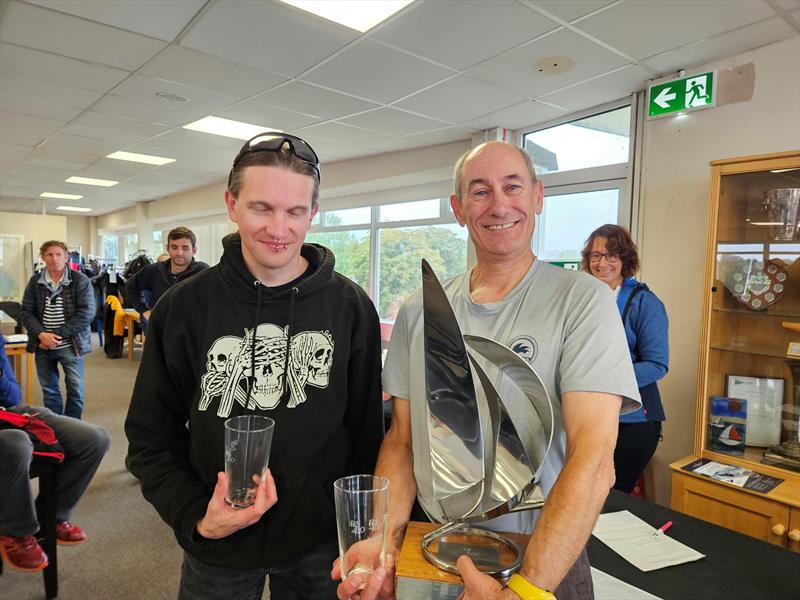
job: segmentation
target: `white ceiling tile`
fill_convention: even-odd
[[[394,152],[417,148],[423,146],[429,145],[430,142],[421,140],[417,137],[399,137],[395,138],[388,138],[384,140],[379,140],[362,144],[360,146],[373,150],[377,150],[381,152]]]
[[[397,106],[416,112],[452,122],[462,122],[478,116],[516,104],[526,99],[521,95],[506,91],[490,84],[465,76],[458,76],[419,93],[398,103]]]
[[[230,152],[231,161],[243,144],[241,140],[179,128],[156,137],[150,140],[125,148],[129,151],[140,153],[160,155],[175,158],[182,156],[200,156],[214,151]]]
[[[69,86],[53,84],[44,81],[22,80],[7,78],[1,78],[3,94],[40,101],[61,104],[69,107],[86,108],[102,97],[101,93],[78,89]]]
[[[533,98],[549,92],[625,65],[628,61],[579,35],[565,29],[509,53],[486,62],[470,70],[469,74],[486,81],[497,84]],[[535,65],[536,61],[549,56],[568,57],[575,61],[574,67],[559,74],[539,73]]]
[[[19,145],[7,143],[0,143],[0,172],[4,175],[9,174],[14,171],[33,150],[33,146]]]
[[[41,117],[57,119],[65,122],[73,118],[82,112],[82,109],[63,105],[50,102],[46,102],[13,96],[7,95],[0,95],[0,111],[5,111]]]
[[[176,0],[153,2],[143,2],[139,0],[115,0],[111,2],[100,2],[96,0],[26,0],[30,2],[48,8],[101,23],[168,41],[172,41],[204,5],[206,0]]]
[[[467,2],[459,2],[456,7],[452,2],[437,1],[420,3],[370,36],[438,62],[459,69],[466,68],[558,27],[557,23],[516,2],[489,0],[474,0]]]
[[[358,37],[357,32],[271,2],[220,2],[215,4],[204,14],[183,39],[181,45],[250,66],[274,72],[296,76]]]
[[[442,68],[369,40],[364,39],[304,77],[305,80],[365,98],[385,102],[391,102],[453,74],[450,70]]]
[[[25,212],[26,205],[30,202],[30,198],[7,195],[3,194],[0,198],[0,211],[15,212]],[[9,189],[9,191],[13,191],[13,189]],[[4,193],[1,189],[0,193]]]
[[[98,92],[107,92],[131,73],[124,70],[102,65],[94,62],[88,62],[29,48],[3,43],[0,47],[0,72],[3,78],[37,81],[46,81],[51,84],[60,84],[80,89]]]
[[[519,129],[547,121],[563,115],[567,112],[541,102],[531,101],[526,101],[515,106],[472,120],[468,124],[477,129],[482,130],[497,127],[509,129]]]
[[[387,137],[385,134],[378,132],[362,129],[345,124],[333,122],[318,125],[314,125],[297,130],[298,135],[299,135],[313,144],[313,140],[318,138],[323,141],[331,142],[337,145],[347,145],[367,142]]]
[[[229,95],[195,87],[188,86],[163,79],[141,75],[133,75],[115,88],[113,92],[115,96],[119,96],[133,101],[149,103],[158,106],[164,106],[194,114],[209,114],[218,109],[227,106],[236,102],[237,98]],[[176,95],[187,99],[187,102],[172,102],[156,94],[161,93]]]
[[[97,138],[125,146],[138,142],[167,130],[170,126],[92,111],[87,111],[63,128],[64,132],[86,137]]]
[[[0,26],[0,37],[3,41],[64,55],[70,57],[95,62],[131,71],[136,69],[167,45],[158,40],[28,4],[17,2],[8,2]]]
[[[66,160],[79,162],[90,163],[118,149],[118,145],[112,142],[62,133],[57,133],[33,153],[34,158],[45,158],[57,160]]]
[[[412,136],[418,139],[426,142],[429,144],[442,144],[457,141],[470,139],[471,135],[477,132],[477,128],[460,126],[456,127],[445,128],[438,130],[426,132]]]
[[[30,157],[25,160],[23,164],[39,168],[44,172],[48,170],[64,170],[77,172],[89,164],[89,161],[83,162],[76,162],[68,160],[59,160],[36,156],[34,151]]]
[[[778,0],[778,4],[783,8],[790,11],[792,10],[796,10],[800,9],[800,0]]]
[[[377,104],[342,94],[299,81],[295,81],[268,92],[254,97],[250,101],[312,115],[316,115],[326,119],[332,119],[375,108]]]
[[[227,109],[214,112],[214,116],[260,125],[264,125],[265,130],[271,128],[287,131],[320,122],[320,118],[259,104],[252,101],[248,101],[236,105]]]
[[[647,58],[641,63],[652,68],[659,73],[667,73],[681,69],[685,69],[711,62],[717,59],[736,54],[785,38],[796,35],[796,31],[781,17],[777,16],[734,31],[722,34]]]
[[[66,123],[62,120],[40,117],[9,112],[1,112],[0,117],[1,126],[0,131],[0,143],[7,144],[14,144],[28,146],[35,146],[50,135],[54,133]]]
[[[286,81],[286,77],[273,73],[241,65],[228,60],[182,47],[172,46],[167,49],[143,68],[140,73],[195,87],[224,92],[225,94],[239,98],[245,98]]]
[[[47,187],[51,188],[55,185],[57,186],[64,182],[64,180],[76,172],[64,169],[44,169],[28,164],[28,161],[24,161],[22,165],[16,169],[13,175],[14,180],[21,182],[28,182],[40,187]],[[58,190],[52,189],[48,191],[56,191]]]
[[[165,165],[162,167],[127,161],[116,160],[107,158],[102,158],[74,174],[81,176],[86,177],[124,181],[139,174],[159,168],[164,168],[171,165]]]
[[[775,15],[775,11],[765,2],[714,0],[672,0],[668,2],[640,1],[622,3],[580,22],[578,28],[615,47],[637,60],[649,56],[752,23]]]
[[[617,0],[534,0],[530,3],[535,5],[556,16],[568,22],[575,20],[601,8],[612,4]]]
[[[341,120],[341,122],[394,135],[405,135],[438,128],[448,124],[438,120],[430,119],[392,108],[383,108],[368,112]]]
[[[206,114],[205,112],[188,112],[184,110],[179,110],[170,106],[160,106],[145,102],[133,100],[110,94],[108,94],[92,106],[92,110],[121,116],[126,116],[150,122],[176,126],[182,126],[195,120]]]
[[[647,89],[647,81],[652,75],[649,71],[637,65],[629,65],[618,71],[560,91],[542,96],[542,100],[577,111],[628,96],[632,92]]]

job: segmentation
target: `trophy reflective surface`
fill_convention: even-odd
[[[455,561],[462,554],[469,555],[481,571],[499,578],[508,577],[519,567],[524,550],[509,537],[469,525],[515,511],[542,508],[544,500],[538,481],[553,438],[553,406],[543,383],[528,363],[504,345],[483,337],[462,334],[447,296],[429,264],[423,260],[424,375],[427,400],[427,420],[412,422],[412,435],[427,440],[428,454],[414,457],[414,461],[430,461],[424,470],[430,474],[431,481],[419,486],[419,503],[432,520],[443,525],[422,538],[422,551],[427,560],[444,571],[456,573]],[[509,379],[519,392],[500,397],[494,382]]]

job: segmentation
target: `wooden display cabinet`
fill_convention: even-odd
[[[792,212],[794,194],[800,197],[800,151],[712,161],[708,235],[698,377],[694,454],[672,464],[671,508],[740,532],[800,552],[800,470],[760,462],[772,442],[757,446],[747,444],[746,430],[743,454],[737,455],[716,451],[710,438],[711,396],[728,396],[727,384],[729,375],[783,380],[783,394],[780,418],[764,416],[767,434],[776,443],[797,440],[800,415],[800,359],[786,356],[790,342],[800,342],[800,333],[790,324],[800,324],[800,230],[796,221],[800,206]],[[686,471],[680,467],[700,458],[740,467],[785,480],[768,493],[759,493]],[[748,428],[760,407],[748,401]],[[774,192],[794,189],[798,192]]]

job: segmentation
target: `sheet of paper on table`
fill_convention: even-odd
[[[592,580],[595,600],[661,600],[661,598],[641,589],[627,583],[594,567],[591,567]]]
[[[626,510],[617,512],[600,514],[592,534],[633,565],[645,572],[701,559],[704,555],[671,538],[666,533],[654,537],[655,528]]]

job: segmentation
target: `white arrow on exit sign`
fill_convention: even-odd
[[[669,102],[677,97],[675,92],[671,92],[671,88],[667,87],[662,90],[653,100],[657,104],[662,108],[669,108]]]

